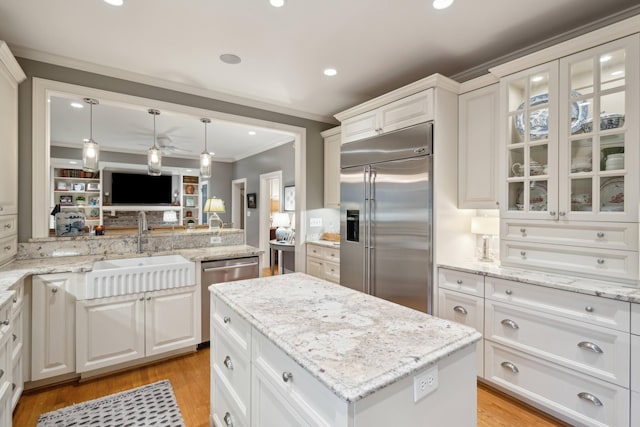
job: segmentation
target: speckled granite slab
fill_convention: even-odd
[[[504,267],[494,263],[487,263],[472,260],[468,262],[457,264],[442,264],[438,266],[454,270],[510,280],[535,285],[606,298],[640,303],[640,288],[628,285],[626,286],[610,282],[589,279],[573,276],[542,272],[509,267]]]
[[[336,242],[324,240],[315,240],[313,241],[309,241],[305,242],[308,244],[312,244],[320,246],[335,248],[340,248],[340,242]]]
[[[438,318],[301,273],[295,273],[214,285],[209,290],[230,306],[310,373],[345,401],[354,402],[386,386],[414,373],[479,340],[482,336],[472,328]]]

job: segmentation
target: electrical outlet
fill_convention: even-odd
[[[414,402],[418,401],[437,389],[438,385],[438,369],[437,364],[426,371],[414,377]]]
[[[310,218],[310,227],[321,227],[322,225],[322,218],[320,217],[316,217],[318,218]]]
[[[215,244],[222,243],[222,240],[220,236],[212,236],[210,239],[210,244]]]

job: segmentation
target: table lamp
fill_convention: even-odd
[[[273,214],[272,221],[272,226],[277,228],[275,234],[276,240],[280,241],[284,240],[289,233],[286,227],[290,227],[290,219],[288,214],[283,212],[278,212]]]
[[[489,236],[499,234],[499,217],[471,217],[471,233],[482,235],[483,242],[482,253],[479,261],[492,262],[493,260],[489,255]]]
[[[219,224],[218,230],[222,229],[224,225],[222,220],[218,215],[218,213],[225,213],[225,208],[224,201],[221,199],[213,197],[208,199],[207,200],[203,211],[209,215],[208,220],[209,226],[209,230],[213,230],[212,222],[218,222]]]

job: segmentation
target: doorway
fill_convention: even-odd
[[[264,254],[270,254],[269,242],[271,239],[270,235],[271,231],[271,222],[272,214],[280,211],[280,206],[282,179],[282,170],[260,175],[260,184],[259,219],[259,246]],[[265,255],[263,258],[263,263],[262,268],[266,268],[270,266],[270,257]]]
[[[246,192],[247,178],[232,180],[231,210],[231,217],[232,227],[243,230],[243,243],[246,243],[246,226],[245,228],[246,211],[245,194]]]

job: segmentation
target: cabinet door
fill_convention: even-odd
[[[77,359],[77,372],[83,372],[101,368],[137,359],[144,356],[144,306],[145,302],[143,293],[81,301],[76,302],[76,311],[78,328],[76,345]]]
[[[339,208],[340,204],[340,159],[341,137],[340,133],[327,137],[324,141],[324,208]]]
[[[558,133],[558,62],[554,61],[513,75],[500,80],[500,94],[503,105],[504,119],[501,127],[503,146],[502,176],[506,177],[501,204],[501,218],[558,219],[557,171]]]
[[[499,140],[498,136],[499,122],[499,85],[497,84],[466,93],[459,97],[459,121],[458,162],[459,170],[458,207],[462,209],[496,209],[498,201],[498,170],[497,165]]]
[[[75,298],[67,290],[77,278],[74,274],[33,275],[32,282],[32,345],[31,380],[38,380],[75,371]]]
[[[380,108],[379,113],[378,133],[386,133],[401,129],[431,120],[433,120],[433,89],[429,89],[406,97],[390,103]]]
[[[320,278],[324,278],[324,266],[322,261],[316,258],[311,257],[307,257],[306,273],[313,276]]]
[[[638,220],[638,155],[639,79],[639,67],[640,37],[635,35],[569,56],[560,60],[560,92],[559,185],[560,192],[559,211],[569,219],[577,220],[633,222]]]
[[[18,86],[14,77],[10,75],[6,68],[0,64],[0,141],[2,141],[2,156],[0,156],[0,215],[17,214],[18,175]]]
[[[156,291],[145,294],[146,304],[145,316],[146,330],[146,355],[149,356],[173,350],[197,345],[200,341],[200,306],[196,298],[196,286],[168,290]]]
[[[378,120],[378,110],[373,110],[368,112],[361,114],[346,120],[342,123],[341,128],[342,139],[343,143],[351,142],[367,138],[378,135],[379,131]]]
[[[271,384],[269,378],[262,372],[260,368],[254,368],[252,387],[252,426],[257,427],[267,427],[271,426],[286,427],[300,427],[309,425],[288,402],[286,397],[281,394],[276,387]]]

